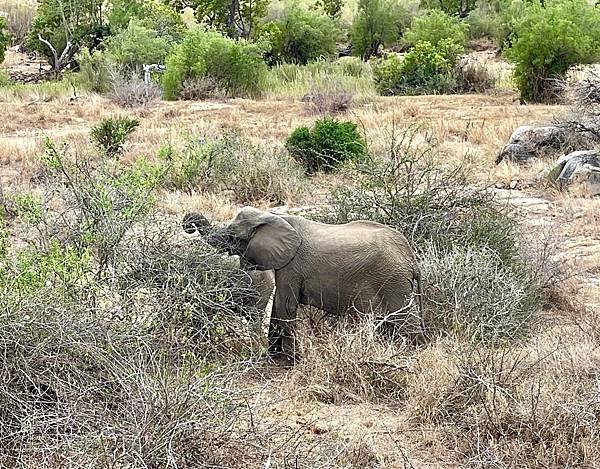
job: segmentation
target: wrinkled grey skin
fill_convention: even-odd
[[[232,246],[230,252],[240,254],[245,262],[261,270],[274,270],[276,288],[268,336],[270,353],[293,358],[294,345],[293,324],[299,304],[312,306],[333,314],[343,314],[352,309],[363,314],[374,310],[385,314],[396,313],[403,318],[405,329],[418,343],[422,343],[424,330],[420,307],[422,296],[421,274],[413,251],[405,237],[396,230],[374,222],[358,221],[341,225],[322,224],[295,216],[280,216],[246,206],[219,235]],[[416,299],[419,305],[418,312],[407,306]]]
[[[236,255],[240,256],[242,252],[233,238],[227,235],[225,230],[215,230],[207,219],[202,214],[196,213],[189,213],[184,216],[182,224],[184,231],[189,234],[193,234],[199,232],[204,238],[207,243],[221,251],[224,251],[231,255]],[[247,265],[241,265],[247,272],[250,286],[253,287],[257,294],[257,301],[253,304],[249,305],[258,311],[264,313],[271,298],[275,284],[274,272],[270,270],[258,270]]]

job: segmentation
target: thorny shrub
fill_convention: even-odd
[[[0,258],[0,340],[3,357],[0,401],[12,403],[0,412],[0,465],[115,464],[174,467],[189,465],[198,460],[217,465],[230,465],[232,454],[244,455],[246,451],[236,438],[247,439],[253,431],[238,418],[249,411],[228,387],[236,370],[216,372],[217,362],[227,356],[247,357],[252,355],[250,332],[243,334],[244,316],[250,313],[254,294],[245,272],[234,266],[206,244],[183,239],[178,224],[173,225],[154,215],[154,191],[158,184],[156,175],[148,174],[140,163],[132,168],[95,154],[75,155],[66,148],[47,141],[44,159],[46,178],[42,206],[29,195],[14,196],[17,219],[2,228]],[[9,244],[12,226],[21,217],[36,228],[24,248]],[[245,437],[230,431],[235,426]]]

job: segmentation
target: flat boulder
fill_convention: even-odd
[[[559,150],[566,140],[565,130],[559,127],[553,126],[536,127],[532,126],[520,126],[512,134],[508,142],[502,149],[496,159],[496,165],[505,160],[521,163],[525,163],[550,151],[554,151]]]
[[[584,195],[600,195],[600,150],[588,150],[586,151],[577,151],[561,156],[548,174],[549,178],[558,185],[561,190],[575,191]]]

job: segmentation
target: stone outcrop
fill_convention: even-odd
[[[556,183],[561,190],[575,191],[584,195],[600,195],[600,150],[589,150],[587,151],[577,151],[561,156],[554,167],[550,171],[548,176],[552,181]]]
[[[508,143],[503,147],[496,160],[496,165],[505,160],[521,163],[525,163],[549,151],[558,150],[564,145],[566,138],[565,130],[559,127],[553,126],[536,127],[532,126],[519,126],[513,133],[510,138]]]

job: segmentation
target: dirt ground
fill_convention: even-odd
[[[506,163],[496,166],[493,159],[517,125],[546,123],[565,110],[560,106],[533,105],[521,107],[511,92],[492,95],[437,96],[382,98],[355,105],[347,116],[361,124],[373,145],[379,145],[386,131],[394,124],[424,126],[440,143],[441,156],[451,160],[468,159],[477,171],[477,179],[498,188],[499,198],[507,201],[520,219],[528,235],[540,239],[549,236],[559,247],[557,256],[577,272],[572,285],[566,286],[587,308],[600,310],[600,199],[575,198],[558,193],[540,184],[540,173],[549,162],[542,162],[525,168]],[[80,145],[87,145],[90,127],[109,115],[132,114],[141,120],[140,129],[132,136],[125,158],[142,154],[153,155],[163,144],[191,135],[210,133],[222,127],[236,127],[255,140],[281,143],[294,128],[313,121],[301,102],[289,101],[254,101],[237,99],[219,102],[161,102],[146,109],[127,111],[96,95],[54,98],[32,94],[18,97],[0,96],[0,181],[5,188],[27,188],[38,167],[37,161],[45,137]],[[385,461],[385,467],[445,468],[461,467],[458,452],[447,451],[453,444],[435,428],[415,430],[416,426],[402,414],[402,408],[364,403],[337,405],[303,399],[301,388],[296,395],[286,385],[288,371],[279,369],[260,370],[255,380],[242,384],[248,388],[249,400],[262,401],[263,415],[256,416],[263,421],[277,421],[304,435],[302,441],[306,451],[331,439],[346,441],[364,454],[365,467],[375,467],[372,452]],[[227,218],[236,209],[231,204],[216,208],[199,194],[172,193],[164,195],[163,208],[174,215],[180,215],[186,211],[210,205],[218,217]],[[321,203],[324,190],[319,189],[299,200],[289,201],[291,207]],[[332,181],[324,177],[316,182],[325,189]]]

